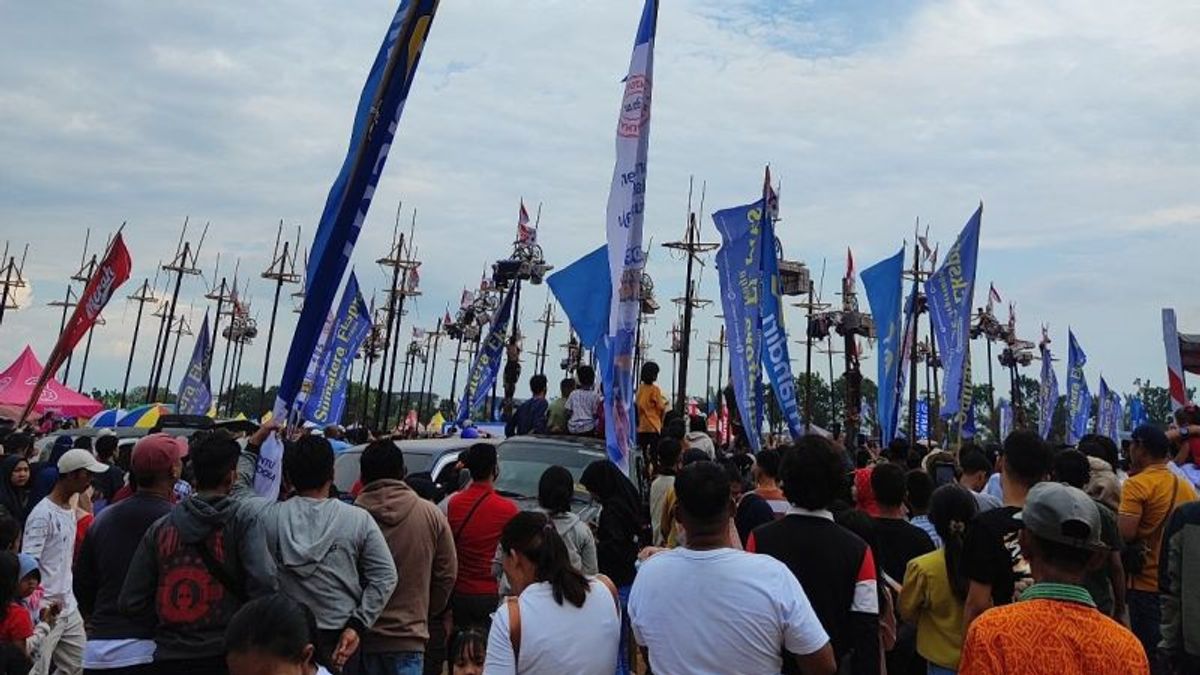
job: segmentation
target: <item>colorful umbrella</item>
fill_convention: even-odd
[[[117,426],[118,422],[124,411],[116,408],[103,410],[96,414],[89,419],[87,426],[94,428],[109,428]]]
[[[152,403],[131,409],[118,419],[117,426],[123,427],[150,428],[156,425],[162,415],[173,413],[169,407],[160,403]]]

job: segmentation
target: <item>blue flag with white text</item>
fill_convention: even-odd
[[[212,398],[210,379],[210,352],[211,336],[207,311],[197,336],[191,359],[179,388],[176,411],[182,415],[206,415],[211,406]]]
[[[506,293],[503,303],[494,315],[488,334],[482,343],[468,373],[456,420],[459,425],[470,417],[471,410],[483,403],[498,372],[507,340],[508,325],[512,311],[515,283]]]
[[[303,412],[304,419],[320,426],[339,424],[345,407],[350,372],[355,358],[370,332],[371,320],[366,304],[362,298],[356,276],[352,271],[343,293],[341,302],[324,345],[311,389],[306,396]]]
[[[763,201],[715,212],[712,217],[723,242],[715,257],[719,279],[721,300],[730,352],[730,368],[736,401],[751,450],[757,453],[761,444],[760,433],[763,415],[761,380],[762,346],[760,261],[763,238],[761,233]]]
[[[894,439],[897,425],[902,348],[901,306],[903,295],[902,275],[904,266],[905,251],[902,247],[896,254],[864,270],[861,275],[876,328],[878,352],[877,375],[877,423],[881,433],[880,444],[885,447]]]
[[[954,243],[942,265],[925,283],[926,296],[938,349],[944,368],[944,400],[940,413],[943,418],[951,418],[960,412],[964,383],[964,371],[968,350],[982,209],[981,203]]]
[[[401,0],[372,66],[359,100],[346,158],[331,188],[309,253],[304,303],[290,345],[273,413],[275,419],[287,419],[293,414],[305,375],[361,230],[391,147],[413,80],[424,44],[438,5],[438,0]]]
[[[653,82],[653,59],[659,0],[645,0],[626,77],[616,132],[616,155],[606,212],[606,238],[610,272],[611,296],[607,335],[608,347],[602,353],[607,362],[597,364],[600,372],[610,372],[612,381],[604,396],[606,446],[610,460],[628,474],[628,459],[635,435],[634,414],[634,377],[633,366],[637,325],[640,307],[641,282],[645,259],[642,243]]]
[[[762,332],[762,366],[766,371],[773,390],[774,396],[793,439],[798,439],[805,434],[805,424],[799,409],[795,387],[796,381],[792,373],[787,336],[784,324],[782,296],[778,265],[774,219],[777,208],[777,201],[768,207],[768,217],[761,217],[761,280],[762,286],[759,324]],[[769,185],[764,185],[768,202],[773,202],[774,194]]]
[[[1086,434],[1091,410],[1091,397],[1083,369],[1087,361],[1086,355],[1077,341],[1072,331],[1069,330],[1069,341],[1067,387],[1067,444],[1074,445]]]
[[[998,440],[1002,443],[1005,438],[1012,432],[1013,424],[1013,410],[1010,402],[1002,398],[998,403],[999,429],[1000,438]]]

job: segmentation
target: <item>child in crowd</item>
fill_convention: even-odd
[[[451,645],[450,660],[452,666],[451,675],[482,675],[485,662],[488,636],[474,627],[460,632],[455,637]]]

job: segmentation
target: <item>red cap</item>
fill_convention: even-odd
[[[131,461],[131,471],[137,475],[150,475],[167,473],[188,454],[188,445],[185,439],[165,433],[156,433],[144,437],[137,442],[132,452]]]

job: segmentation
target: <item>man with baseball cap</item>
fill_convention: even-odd
[[[93,475],[107,471],[108,467],[100,462],[86,449],[67,450],[57,461],[57,480],[48,495],[33,508],[27,519],[22,551],[38,559],[45,596],[43,602],[46,607],[53,603],[61,608],[61,613],[54,628],[43,644],[41,653],[31,672],[35,674],[49,673],[52,662],[58,671],[70,674],[81,673],[85,640],[84,626],[72,588],[73,582],[72,567],[77,521],[70,499],[89,488]]]
[[[1133,675],[1149,672],[1147,655],[1135,636],[1128,630],[1099,611],[1082,583],[1089,568],[1105,554],[1101,536],[1101,517],[1095,502],[1080,489],[1057,483],[1042,482],[1030,488],[1022,510],[1013,516],[1020,524],[1021,549],[1030,566],[1034,583],[1021,593],[1019,602],[985,611],[969,626],[959,671],[960,675],[984,675],[1008,673],[1054,673],[1058,675]]]
[[[146,610],[133,615],[119,613],[117,601],[138,544],[152,524],[171,511],[173,487],[182,470],[182,461],[189,451],[184,439],[164,433],[150,434],[138,441],[132,452],[130,484],[135,489],[132,496],[101,511],[85,535],[75,567],[74,590],[82,615],[86,618],[90,633],[84,650],[83,665],[86,671],[133,673],[149,672],[155,651],[154,633],[156,618],[153,611]]]

